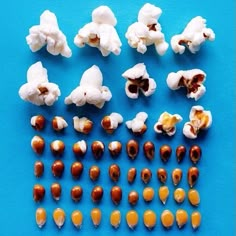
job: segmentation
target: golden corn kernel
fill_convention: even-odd
[[[71,215],[71,220],[73,224],[76,228],[81,228],[82,223],[83,219],[83,217],[82,212],[81,212],[78,210],[74,210]]]
[[[200,212],[196,211],[194,211],[193,213],[192,211],[191,218],[191,222],[193,229],[196,229],[200,226],[201,222],[201,216]]]
[[[58,208],[54,210],[53,214],[53,218],[56,225],[60,228],[64,225],[66,215],[65,214],[64,210],[60,208]]]
[[[126,221],[128,226],[132,229],[134,229],[138,223],[139,217],[138,218],[138,213],[136,211],[132,210],[131,210],[127,212],[126,217]]]
[[[118,228],[120,224],[121,218],[121,214],[119,210],[115,210],[111,212],[110,219],[110,223],[114,228]]]
[[[144,200],[148,202],[152,201],[153,198],[155,193],[154,192],[153,188],[149,187],[145,187],[147,188],[144,188],[143,192],[143,196]]]
[[[178,185],[182,178],[182,170],[178,168],[175,168],[172,172],[172,179],[173,183],[175,186]]]
[[[38,208],[36,211],[35,218],[36,216],[36,222],[39,228],[41,228],[45,225],[46,221],[46,212],[44,208]]]
[[[200,202],[200,196],[197,190],[195,189],[190,189],[188,193],[188,198],[190,203],[194,206],[198,206]]]
[[[101,210],[97,208],[93,208],[91,211],[90,215],[93,223],[95,227],[98,227],[101,221],[102,215],[101,211],[99,211]]]
[[[167,186],[161,186],[159,189],[158,194],[159,192],[159,197],[162,203],[165,204],[167,199],[169,195],[169,190]]]
[[[167,210],[164,210],[161,215],[161,221],[163,225],[165,228],[169,228],[173,225],[174,221],[174,216],[171,211]]]
[[[143,215],[143,220],[144,224],[147,228],[151,230],[156,224],[156,215],[154,211],[150,210],[146,210]]]
[[[188,215],[186,211],[182,209],[180,209],[176,211],[176,221],[179,228],[181,228],[187,223],[188,219]]]
[[[185,193],[184,189],[180,188],[177,188],[174,192],[174,198],[177,203],[182,203],[184,201],[186,193],[185,195]]]

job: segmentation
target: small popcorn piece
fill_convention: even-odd
[[[193,139],[197,138],[197,136],[200,130],[204,129],[208,129],[211,126],[212,122],[212,116],[210,111],[206,111],[203,107],[198,105],[199,106],[193,106],[191,109],[189,117],[190,121],[185,123],[183,129],[183,134],[188,138]]]
[[[215,37],[215,34],[212,29],[208,28],[206,28],[206,19],[205,19],[200,16],[196,16],[198,17],[193,18],[187,25],[183,32],[181,34],[175,35],[171,38],[171,46],[174,52],[176,53],[183,54],[185,51],[185,47],[187,47],[191,53],[195,53],[200,50],[200,46],[207,40],[212,41],[214,41]]]
[[[101,52],[103,56],[108,56],[111,52],[116,55],[119,55],[121,51],[120,46],[121,48],[122,44],[117,33],[115,28],[114,28],[117,23],[117,21],[114,14],[109,7],[105,6],[101,6],[97,8],[92,12],[92,22],[88,23],[82,28],[78,32],[74,39],[75,45],[79,47],[83,47],[87,44],[92,47],[97,47]]]
[[[106,132],[111,134],[117,129],[118,125],[122,123],[123,121],[123,117],[118,113],[114,113],[116,112],[112,113],[108,116],[106,116],[102,119],[101,124],[103,128]]]
[[[87,134],[91,132],[93,126],[93,122],[87,118],[85,117],[79,118],[78,116],[74,116],[73,118],[74,128],[76,131],[86,134]]]
[[[109,100],[113,97],[108,87],[104,86],[102,86],[103,78],[102,74],[98,66],[93,65],[92,67],[86,70],[83,74],[78,87],[73,90],[69,96],[65,98],[65,104],[69,105],[73,103],[77,106],[82,106],[86,104],[86,103],[94,105],[99,108],[103,107],[106,101],[111,101]]]
[[[36,63],[32,65],[31,65],[27,72],[27,83],[21,86],[19,90],[19,95],[23,100],[28,101],[34,104],[39,106],[42,105],[46,105],[50,106],[54,104],[54,102],[58,100],[58,98],[61,94],[58,86],[54,83],[50,83],[48,80],[47,70],[43,67],[41,62],[40,61]]]
[[[197,101],[200,98],[205,94],[206,90],[205,86],[203,84],[206,78],[206,76],[205,72],[199,69],[194,69],[190,70],[186,70],[186,71],[181,70],[175,73],[173,72],[170,73],[167,78],[167,84],[170,89],[175,90],[179,89],[181,87],[186,87],[187,91],[187,97],[189,98],[193,98]]]
[[[164,55],[167,50],[169,46],[165,39],[164,34],[160,31],[162,30],[161,26],[158,21],[158,20],[162,13],[162,11],[160,8],[148,3],[146,3],[140,10],[138,16],[138,22],[136,22],[129,26],[125,36],[128,40],[129,45],[133,48],[136,48],[138,52],[144,54],[147,50],[147,46],[154,44],[156,50],[159,55]]]
[[[165,112],[160,115],[160,116],[157,123],[154,126],[154,130],[156,133],[160,133],[167,134],[169,136],[171,136],[175,134],[176,130],[176,124],[182,121],[182,117],[180,115],[176,114],[173,115],[168,113],[169,112]]]
[[[133,133],[137,135],[140,135],[146,132],[147,128],[146,124],[145,123],[145,122],[148,117],[147,113],[143,112],[138,112],[140,113],[137,113],[136,117],[132,120],[127,121],[126,124],[127,128],[132,130]]]
[[[54,55],[58,55],[60,54],[63,56],[68,58],[72,56],[72,52],[67,43],[67,41],[66,37],[59,28],[57,20],[56,15],[48,10],[45,10],[40,17],[40,24],[38,25],[32,26],[29,30],[29,34],[26,38],[27,43],[29,46],[32,52],[35,52],[39,50],[46,45],[47,45],[47,50],[50,54]]]
[[[127,81],[125,86],[125,90],[126,94],[129,98],[136,99],[138,98],[139,94],[139,90],[146,96],[150,96],[155,92],[156,88],[156,83],[154,79],[150,78],[149,79],[149,74],[147,72],[146,67],[144,63],[141,63],[137,64],[131,68],[125,71],[122,75]]]

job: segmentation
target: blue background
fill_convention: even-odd
[[[216,37],[215,42],[207,42],[195,56],[187,52],[183,55],[175,55],[170,48],[163,57],[159,57],[151,45],[144,56],[129,47],[124,35],[128,26],[136,20],[138,11],[146,1],[98,1],[78,1],[74,0],[60,1],[31,1],[27,0],[15,1],[5,1],[0,13],[1,39],[1,104],[0,108],[1,152],[0,177],[0,235],[77,235],[105,234],[124,235],[132,234],[139,235],[146,233],[153,235],[209,235],[230,236],[235,234],[235,149],[233,145],[235,138],[235,27],[233,23],[235,11],[234,0],[224,1],[172,1],[149,1],[164,10],[160,20],[167,41],[169,42],[172,35],[179,33],[191,18],[200,15],[207,19],[207,25],[215,31]],[[81,139],[86,139],[89,146],[93,140],[101,140],[107,145],[112,140],[120,140],[124,145],[132,136],[123,123],[113,135],[106,134],[100,127],[100,122],[103,116],[115,111],[122,114],[125,121],[134,117],[137,112],[144,111],[149,115],[147,122],[148,130],[139,140],[141,146],[147,140],[155,141],[157,152],[153,162],[149,162],[144,158],[141,149],[137,159],[131,163],[123,149],[121,156],[114,161],[110,156],[107,149],[101,161],[96,162],[91,155],[90,148],[82,161],[85,168],[81,180],[73,181],[70,172],[70,164],[76,160],[70,148],[74,142]],[[160,215],[165,208],[174,212],[179,208],[185,208],[190,214],[195,208],[191,207],[187,200],[179,206],[175,203],[172,196],[174,188],[170,176],[171,170],[177,167],[182,168],[184,175],[180,186],[187,190],[186,172],[191,163],[187,156],[183,163],[177,164],[174,153],[168,163],[164,165],[159,159],[158,150],[163,143],[170,144],[174,151],[179,144],[184,144],[188,149],[194,142],[202,147],[203,155],[199,165],[200,177],[196,186],[201,196],[201,203],[197,209],[202,213],[202,225],[195,233],[191,228],[190,222],[180,231],[175,224],[168,232],[161,226]],[[98,49],[86,47],[79,50],[73,43],[73,39],[79,28],[91,20],[91,10],[103,4],[110,6],[119,21],[116,28],[123,44],[121,54],[117,56],[102,57]],[[45,49],[32,54],[27,45],[25,39],[31,26],[38,24],[41,13],[47,8],[56,14],[60,28],[65,34],[73,53],[71,58],[55,57],[47,53]],[[76,87],[83,72],[94,64],[99,65],[104,77],[104,84],[110,87],[114,98],[100,110],[89,106],[79,108],[64,105],[64,98]],[[40,60],[48,70],[49,80],[58,84],[62,94],[53,107],[38,107],[20,100],[17,89],[26,81],[26,73],[29,66]],[[207,73],[206,83],[207,93],[197,102],[186,98],[183,90],[174,92],[168,89],[165,81],[169,72],[198,67]],[[142,96],[137,100],[131,100],[124,93],[125,80],[120,76],[124,71],[139,62],[144,62],[151,77],[155,78],[158,87],[154,95],[148,98]],[[140,171],[144,166],[153,170],[153,177],[149,185],[157,191],[160,185],[156,177],[156,169],[165,166],[169,174],[167,184],[170,189],[170,196],[165,207],[161,204],[156,194],[154,200],[149,204],[144,203],[142,197],[143,184],[140,179]],[[188,119],[190,108],[197,103],[212,111],[214,125],[207,131],[202,133],[197,140],[192,141],[184,138],[182,134],[182,126]],[[51,198],[49,189],[52,182],[57,181],[51,174],[50,167],[54,159],[49,150],[49,143],[56,138],[62,139],[66,145],[66,151],[62,158],[66,167],[63,177],[58,180],[62,185],[63,191],[62,199],[56,204]],[[176,135],[171,138],[154,135],[152,127],[161,113],[166,110],[171,113],[180,113],[184,121],[178,125]],[[116,207],[112,204],[109,194],[112,183],[108,178],[107,169],[112,162],[118,163],[122,171],[118,184],[123,187],[123,199],[120,205]],[[138,190],[140,197],[139,204],[133,208],[139,212],[140,220],[135,231],[128,230],[125,220],[125,213],[130,207],[127,201],[127,194],[132,189]],[[95,163],[101,167],[102,173],[97,184],[104,186],[104,196],[102,202],[97,205],[90,200],[90,191],[94,184],[88,179],[88,168]],[[72,120],[73,115],[87,116],[94,121],[94,129],[87,137],[73,131]],[[153,209],[159,217],[154,231],[147,231],[142,222],[142,212],[148,208]],[[42,135],[46,141],[46,148],[44,154],[38,158],[30,148],[30,140],[36,134]],[[68,215],[63,229],[58,230],[52,220],[52,210],[57,207],[62,207]],[[50,121],[54,115],[62,115],[70,125],[63,133],[52,132]],[[32,187],[37,181],[46,187],[46,195],[42,204],[36,204],[32,198]],[[44,206],[48,213],[48,220],[42,231],[35,225],[35,211],[38,206]],[[43,114],[47,120],[46,128],[39,133],[30,127],[30,117],[37,114]],[[82,229],[78,233],[71,223],[69,214],[75,209],[80,209],[85,217]],[[100,227],[95,230],[90,220],[89,212],[93,206],[99,206],[104,214]],[[116,208],[120,209],[123,217],[119,230],[113,230],[109,223],[109,213]],[[79,183],[85,191],[81,202],[75,204],[70,198],[70,188]],[[33,174],[33,163],[39,159],[45,163],[45,175],[37,180]],[[133,165],[138,169],[138,177],[133,185],[127,185],[126,170]]]

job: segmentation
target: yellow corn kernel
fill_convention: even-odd
[[[91,213],[90,213],[92,221],[95,227],[98,227],[100,224],[102,216],[101,210],[97,208],[93,208],[91,211]]]
[[[74,210],[71,215],[71,220],[73,224],[76,228],[81,228],[82,223],[83,219],[83,217],[82,212],[81,212],[78,210]]]
[[[110,223],[114,228],[118,228],[120,224],[121,218],[121,214],[119,210],[115,210],[111,212],[110,219]]]
[[[45,225],[46,221],[46,212],[44,208],[38,208],[36,211],[35,218],[36,216],[36,222],[39,228],[41,228]]]
[[[54,210],[53,214],[53,218],[56,225],[60,228],[64,225],[66,215],[65,214],[64,210],[60,208],[58,208]]]
[[[146,210],[143,215],[143,220],[144,224],[147,228],[151,230],[156,224],[156,215],[154,211],[150,210]]]
[[[179,228],[181,228],[187,223],[188,219],[188,213],[184,210],[182,209],[180,209],[176,211],[176,221]]]
[[[127,212],[126,217],[126,221],[128,225],[131,229],[134,229],[135,227],[138,223],[139,217],[138,218],[138,213],[136,211],[132,210],[131,210]]]
[[[167,210],[164,210],[161,215],[161,221],[163,225],[165,228],[169,228],[173,225],[174,221],[174,216],[171,211]]]
[[[174,192],[174,198],[177,203],[182,203],[184,201],[186,193],[185,195],[185,193],[184,189],[180,188],[177,188]]]
[[[200,202],[200,196],[197,190],[195,189],[190,189],[188,193],[188,198],[190,203],[194,206],[198,206]]]
[[[201,216],[200,212],[196,211],[194,211],[193,213],[192,211],[191,218],[191,222],[193,229],[196,229],[200,226],[201,222]]]
[[[144,200],[148,202],[152,201],[152,200],[154,196],[154,192],[153,188],[149,187],[145,187],[147,188],[144,188],[143,192],[143,196]]]
[[[165,204],[167,199],[169,195],[169,190],[167,186],[162,186],[159,188],[159,192],[157,193],[159,193],[159,197],[163,204]]]

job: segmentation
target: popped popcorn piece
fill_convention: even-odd
[[[140,112],[138,113],[137,113],[136,117],[132,120],[127,121],[126,124],[127,128],[132,130],[133,133],[137,135],[140,135],[146,132],[147,128],[146,124],[145,123],[146,119],[148,118],[148,114],[144,112]]]
[[[102,127],[104,128],[106,132],[111,134],[112,133],[117,129],[118,125],[122,123],[123,121],[123,117],[118,113],[112,112],[114,113],[111,113],[108,117],[108,115],[103,118],[101,122]]]
[[[198,17],[193,18],[187,25],[184,30],[181,34],[175,35],[171,38],[171,46],[174,52],[177,53],[183,54],[185,51],[185,47],[187,47],[191,53],[195,53],[200,50],[200,46],[207,40],[214,41],[215,37],[215,34],[212,29],[208,28],[206,28],[206,19],[205,19],[200,16],[196,16]]]
[[[40,61],[36,63],[32,65],[31,65],[27,72],[27,83],[26,83],[20,87],[19,91],[19,95],[23,100],[28,101],[36,105],[46,105],[50,106],[54,104],[54,102],[58,100],[58,98],[61,94],[58,86],[54,83],[50,83],[48,80],[47,70],[43,67],[41,62]]]
[[[173,115],[167,112],[163,112],[160,116],[157,123],[155,123],[154,127],[154,131],[157,133],[163,133],[169,135],[167,136],[171,136],[175,134],[176,130],[176,124],[182,121],[182,117],[178,114],[175,114]]]
[[[40,17],[40,24],[38,25],[32,26],[29,30],[29,34],[26,38],[27,43],[29,46],[32,52],[35,52],[39,50],[46,45],[47,45],[47,50],[50,54],[54,55],[58,55],[60,54],[65,57],[69,58],[72,54],[71,50],[68,45],[66,37],[63,33],[59,28],[57,20],[56,15],[48,10],[45,10]]]
[[[212,122],[212,116],[210,111],[206,111],[202,106],[196,105],[198,106],[193,106],[191,109],[189,117],[190,121],[185,123],[183,129],[183,134],[188,138],[193,139],[197,138],[197,136],[200,130],[205,129],[207,129],[211,126]]]
[[[78,116],[74,116],[73,119],[73,125],[75,130],[82,133],[87,134],[91,132],[93,126],[93,122],[86,117],[79,118]]]
[[[133,48],[136,48],[138,52],[144,54],[147,50],[147,46],[154,44],[155,46],[156,51],[160,56],[164,55],[167,50],[169,46],[165,39],[164,34],[160,31],[162,30],[161,26],[158,21],[162,13],[162,11],[160,8],[148,3],[146,3],[140,10],[138,16],[138,22],[136,22],[129,26],[125,36],[128,40],[128,44]]]
[[[78,87],[73,90],[69,96],[65,98],[65,104],[70,104],[74,103],[77,106],[82,106],[86,104],[87,103],[92,104],[99,108],[103,107],[106,101],[111,101],[109,100],[113,97],[108,87],[104,86],[102,86],[103,78],[102,74],[99,68],[95,65],[93,65],[93,66],[86,70],[83,74]]]
[[[119,55],[121,51],[120,46],[121,48],[122,44],[115,28],[114,28],[117,23],[117,21],[114,14],[109,7],[105,6],[101,6],[97,8],[92,12],[92,21],[79,30],[77,35],[75,36],[74,41],[75,45],[79,47],[83,47],[87,44],[92,47],[97,47],[101,52],[103,56],[108,56],[111,52],[116,55]]]
[[[122,75],[127,81],[125,86],[125,90],[126,94],[129,98],[136,99],[138,98],[139,94],[139,89],[145,96],[149,96],[151,95],[155,92],[156,88],[156,83],[154,79],[150,78],[149,79],[149,75],[146,70],[146,65],[145,67],[144,63],[141,63],[137,64],[131,68],[125,71]]]

